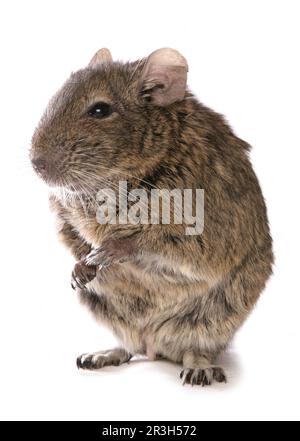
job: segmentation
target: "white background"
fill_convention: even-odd
[[[300,316],[299,260],[299,100],[299,1],[174,1],[30,1],[1,1],[0,12],[1,75],[0,90],[1,151],[0,156],[1,206],[0,359],[0,415],[2,419],[160,419],[197,419],[299,419],[300,368],[299,363]],[[76,356],[84,352],[108,348],[115,344],[109,331],[101,328],[79,304],[69,282],[73,259],[57,240],[48,206],[46,187],[34,176],[27,158],[31,135],[48,100],[70,73],[86,64],[97,49],[108,46],[116,59],[133,60],[147,55],[157,48],[168,46],[180,50],[189,62],[189,85],[201,101],[226,116],[238,135],[253,145],[251,157],[267,201],[276,255],[274,274],[250,318],[239,332],[224,359],[229,375],[229,383],[208,388],[182,387],[179,378],[180,367],[166,362],[137,361],[117,368],[107,368],[96,373],[78,372],[75,363]]]

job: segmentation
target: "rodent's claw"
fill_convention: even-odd
[[[182,385],[189,384],[193,386],[196,385],[200,385],[203,387],[209,385],[214,381],[221,383],[224,382],[226,383],[226,377],[224,372],[222,368],[217,366],[213,366],[206,368],[186,368],[181,371],[180,377],[183,381]]]
[[[71,285],[73,289],[80,288],[80,289],[84,289],[86,284],[95,278],[96,274],[96,266],[92,265],[87,266],[85,262],[86,261],[82,260],[75,264],[74,268],[72,272],[71,281]]]
[[[81,282],[79,278],[75,276],[74,271],[72,272],[71,281],[71,285],[72,289],[76,290],[76,288],[84,289],[85,285]]]

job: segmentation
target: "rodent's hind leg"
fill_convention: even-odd
[[[183,381],[183,385],[186,384],[206,386],[211,384],[214,381],[221,383],[226,381],[226,377],[224,372],[222,368],[211,363],[210,357],[206,356],[198,355],[191,351],[186,351],[183,357],[183,369],[180,374],[180,377]]]
[[[92,370],[99,369],[106,366],[118,366],[129,361],[133,356],[123,348],[114,348],[116,349],[94,352],[96,353],[89,353],[81,355],[77,359],[77,365],[78,369],[85,369]]]

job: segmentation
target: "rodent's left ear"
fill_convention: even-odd
[[[112,56],[110,52],[107,48],[103,48],[99,50],[98,50],[89,63],[88,66],[89,67],[95,68],[96,67],[103,63],[112,63],[113,61]]]
[[[166,106],[175,102],[183,100],[185,95],[187,78],[188,66],[186,59],[176,50],[168,48],[163,48],[157,50],[150,55],[147,60],[143,69],[141,79],[141,92],[144,97],[149,99],[155,104],[162,106]]]

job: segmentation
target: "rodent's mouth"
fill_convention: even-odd
[[[64,174],[63,176],[59,176],[56,178],[49,178],[44,180],[49,187],[58,189],[61,191],[65,191],[68,194],[79,195],[81,194],[87,196],[94,196],[100,188],[93,188],[93,185],[90,183],[89,185],[85,185],[85,183],[75,178],[70,175]]]
[[[55,178],[42,171],[39,170],[38,171],[34,165],[33,167],[37,175],[50,187],[61,187],[61,188],[65,186],[65,182],[60,178],[59,177],[55,177]]]
[[[69,183],[69,179],[65,176],[57,175],[58,174],[53,175],[53,173],[49,174],[45,172],[38,170],[33,166],[34,169],[36,173],[48,187],[52,188],[56,188],[65,189],[71,191],[75,191],[72,186],[73,185]]]
[[[77,194],[83,194],[87,196],[94,195],[100,190],[110,186],[111,177],[107,176],[98,176],[93,172],[85,171],[85,172],[75,169],[65,169],[58,160],[54,161],[39,156],[35,157],[32,157],[31,161],[34,170],[37,174],[44,182],[48,187],[55,188],[67,191],[68,193]]]
[[[47,161],[41,158],[36,158],[31,159],[33,168],[37,175],[45,182],[47,186],[52,187],[68,188],[72,191],[72,187],[70,183],[70,178],[66,172],[61,171],[57,165],[52,162]]]

